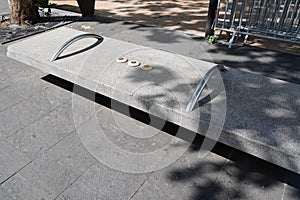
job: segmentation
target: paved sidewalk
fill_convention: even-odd
[[[143,150],[143,146],[131,139],[124,137],[124,133],[115,125],[112,116],[120,118],[129,124],[133,119],[113,111],[41,79],[47,74],[10,59],[6,55],[6,46],[0,46],[0,199],[61,199],[164,199],[296,199],[300,199],[300,190],[299,175],[291,177],[289,184],[284,184],[279,174],[275,175],[269,174],[271,168],[265,164],[261,165],[259,161],[242,157],[237,159],[232,151],[219,150],[220,154],[210,153],[205,158],[199,159],[199,150],[196,146],[192,146],[187,153],[174,163],[158,171],[139,174],[126,173],[111,168],[94,159],[84,147],[77,134],[72,111],[72,95],[76,98],[79,108],[87,106],[95,106],[97,116],[103,127],[107,136],[122,148],[127,149]],[[71,27],[82,30],[82,25],[91,26],[90,31],[125,40],[139,43],[146,46],[156,47],[180,53],[202,58],[212,54],[217,61],[224,60],[231,63],[227,58],[236,59],[235,55],[226,55],[221,47],[212,49],[210,54],[200,45],[211,47],[205,42],[201,42],[198,50],[194,50],[188,45],[195,43],[186,37],[177,37],[180,33],[144,27],[120,21],[108,22],[93,20],[73,23]],[[257,63],[283,70],[286,77],[291,81],[298,81],[297,68],[289,70],[291,55],[267,51],[255,62],[252,56],[257,56],[256,50],[245,49],[250,56],[245,69],[251,69],[252,62]],[[172,137],[167,134],[159,131],[157,138],[164,138],[166,142]],[[89,117],[82,116],[82,126],[89,123]],[[234,63],[237,67],[244,61],[240,60]],[[280,76],[274,70],[270,75]],[[144,126],[139,122],[133,121],[140,126]]]

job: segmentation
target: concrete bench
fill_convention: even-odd
[[[187,108],[195,91],[205,76],[216,64],[195,59],[156,49],[149,48],[134,44],[106,37],[100,38],[87,38],[78,41],[69,46],[56,58],[52,56],[62,44],[71,38],[83,34],[83,32],[63,27],[56,30],[38,35],[9,46],[7,52],[8,56],[44,71],[111,98],[179,125],[194,132],[205,135],[210,138],[295,172],[300,173],[299,149],[300,143],[300,119],[299,115],[300,93],[300,86],[286,82],[229,68],[223,73],[216,75],[208,85],[211,90],[204,91],[199,104],[189,112]],[[136,59],[145,64],[151,64],[154,68],[147,72],[115,61],[120,57],[125,57],[129,60]],[[208,93],[216,94],[207,101],[203,99]],[[210,134],[206,133],[210,127]]]

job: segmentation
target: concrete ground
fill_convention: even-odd
[[[67,89],[68,85],[58,80],[46,81],[40,78],[47,75],[40,71],[14,60],[9,59],[6,55],[6,46],[0,46],[0,183],[0,199],[122,199],[300,199],[300,180],[299,175],[288,172],[220,145],[202,159],[201,152],[197,146],[193,146],[177,161],[160,170],[140,174],[123,172],[107,166],[95,159],[86,149],[82,143],[76,131],[79,127],[75,126],[72,110],[72,99],[76,98],[83,105],[78,108],[88,105],[95,106],[98,120],[109,137],[124,150],[129,148],[141,151],[145,147],[141,147],[130,138],[124,137],[123,131],[115,124],[112,116],[120,118],[127,124],[133,119],[121,114],[71,92]],[[112,21],[102,18],[95,18],[80,22],[72,23],[69,27],[82,30],[89,26],[88,31],[94,32],[144,45],[163,49],[200,58],[205,58],[209,57],[217,62],[224,62],[254,72],[284,79],[299,84],[299,66],[298,57],[293,55],[247,47],[236,49],[229,51],[224,46],[212,46],[201,40],[192,48],[188,45],[191,39],[185,36],[178,37],[181,33],[132,24],[121,21]],[[158,132],[159,136],[167,140],[172,137],[163,132]],[[87,118],[82,120],[82,127],[90,122]],[[132,163],[123,163],[127,165]]]

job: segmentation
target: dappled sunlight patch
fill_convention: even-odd
[[[264,111],[267,116],[275,118],[283,118],[296,119],[297,117],[297,113],[293,111],[282,108],[275,108],[277,109],[271,108],[266,108],[265,111]]]

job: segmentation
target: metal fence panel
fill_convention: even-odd
[[[272,39],[300,44],[300,0],[218,0],[218,8],[214,25],[214,29],[232,33],[229,43],[229,47],[230,49],[237,35],[246,35],[244,42],[245,43],[249,35],[259,37]]]

